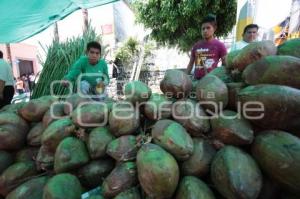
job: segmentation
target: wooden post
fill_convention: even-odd
[[[59,37],[58,26],[57,22],[55,22],[54,27],[54,40],[57,42],[59,42]]]
[[[12,66],[12,59],[11,52],[11,48],[9,43],[7,43],[6,45],[7,57],[8,61]]]
[[[83,28],[84,34],[88,29],[88,24],[89,26],[88,21],[88,10],[86,9],[82,9],[83,17],[84,26]]]

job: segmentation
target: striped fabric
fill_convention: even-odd
[[[278,45],[282,44],[282,43],[288,39],[295,38],[299,38],[300,36],[300,0],[293,0],[291,8],[291,15],[288,17],[283,21],[274,27],[272,29],[274,33],[275,37],[275,44]]]
[[[290,20],[290,17],[288,17],[280,23],[274,27],[272,29],[274,33],[275,40],[275,44],[278,45],[282,44],[283,42],[287,40],[288,36]]]
[[[289,29],[289,33],[288,37],[291,38],[300,38],[300,0],[293,0],[291,10],[290,22]]]

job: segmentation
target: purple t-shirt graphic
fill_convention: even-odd
[[[227,54],[227,51],[225,45],[217,39],[214,39],[210,41],[200,41],[195,44],[192,49],[191,55],[192,57],[195,61],[195,69],[194,76],[196,79],[200,79],[215,68],[217,67],[219,60]]]

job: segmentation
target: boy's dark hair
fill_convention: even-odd
[[[0,51],[0,59],[4,58],[3,57],[3,53],[4,52]]]
[[[256,28],[258,31],[259,27],[257,24],[249,24],[244,28],[243,33],[244,35],[246,33],[248,29]]]
[[[95,41],[92,41],[88,43],[87,46],[87,51],[91,50],[89,49],[92,48],[99,49],[101,55],[101,46],[99,42]]]
[[[201,24],[207,23],[211,23],[213,26],[217,26],[217,24],[216,15],[210,14],[208,15],[203,19]]]

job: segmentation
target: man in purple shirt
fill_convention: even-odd
[[[195,68],[194,77],[196,79],[200,79],[215,68],[216,68],[221,58],[223,64],[225,64],[225,58],[227,51],[224,44],[218,40],[214,38],[214,34],[216,30],[217,26],[216,17],[212,15],[208,15],[203,21],[201,27],[201,31],[203,39],[196,43],[192,48],[190,61],[187,67],[187,74],[190,74],[194,64],[195,64]]]

